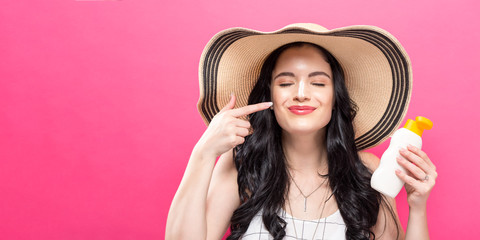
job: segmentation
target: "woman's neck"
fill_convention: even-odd
[[[290,169],[303,175],[308,175],[320,173],[321,174],[327,174],[328,167],[325,137],[325,133],[322,131],[310,134],[291,134],[284,131],[282,135],[282,144],[287,161]]]

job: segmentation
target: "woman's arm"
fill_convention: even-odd
[[[237,177],[238,173],[235,167],[233,159],[233,151],[231,150],[221,156],[214,170],[207,197],[207,221],[208,225],[207,230],[207,239],[212,240],[217,240],[222,238],[228,228],[233,212],[240,206],[240,200],[238,190]]]
[[[170,207],[166,227],[165,239],[206,239],[207,232],[206,209],[206,205],[207,193],[211,178],[216,158],[215,156],[206,154],[202,148],[197,145],[192,152],[183,177]]]
[[[405,182],[405,187],[407,194],[407,199],[409,206],[409,216],[405,240],[426,240],[430,239],[429,237],[427,221],[427,214],[426,210],[427,206],[427,200],[430,193],[435,184],[438,174],[436,171],[436,167],[428,157],[426,153],[413,146],[409,146],[399,152],[404,157],[397,159],[398,163],[406,169],[407,173],[397,170],[396,175]]]
[[[203,157],[196,157],[201,149],[194,149],[188,165],[181,183],[172,203],[167,221],[166,239],[221,239],[225,233],[234,210],[239,206],[240,202],[238,194],[237,177],[237,172],[232,159],[232,150],[221,155],[215,167],[208,165],[216,160],[214,158],[212,162],[204,161]]]
[[[244,137],[248,135],[250,126],[249,122],[241,119],[239,117],[268,108],[271,104],[261,103],[234,109],[235,103],[235,98],[233,95],[230,101],[211,121],[209,126],[193,150],[183,177],[171,205],[167,220],[166,233],[166,239],[178,240],[187,239],[219,239],[225,231],[231,216],[239,202],[238,193],[236,185],[236,171],[233,165],[232,150],[236,145],[243,143]],[[215,159],[221,155],[216,167]]]
[[[385,196],[384,197],[391,206],[394,212],[395,218],[398,224],[400,232],[399,239],[405,239],[420,240],[429,239],[426,208],[427,199],[435,183],[437,176],[436,168],[424,152],[417,148],[409,146],[406,150],[399,153],[404,157],[396,160],[407,170],[407,174],[397,170],[397,176],[405,182],[405,188],[407,192],[407,198],[409,206],[409,215],[406,233],[404,234],[398,218],[398,213],[395,204],[395,199]],[[384,235],[383,239],[395,239],[396,235],[395,225],[391,216],[389,216],[386,206],[380,208],[377,225],[372,229],[377,236]],[[377,168],[380,161],[376,156],[370,153],[359,153],[360,156],[367,167],[373,171]],[[428,179],[424,180],[426,175],[428,175]],[[385,232],[382,230],[386,224]]]

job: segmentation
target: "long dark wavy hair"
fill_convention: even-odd
[[[330,121],[326,127],[326,144],[328,160],[328,177],[331,189],[337,201],[338,207],[346,225],[346,239],[375,239],[375,235],[370,229],[376,224],[380,206],[384,203],[395,222],[398,237],[398,224],[395,219],[393,209],[382,195],[370,187],[371,172],[366,167],[359,158],[354,139],[354,129],[352,123],[356,113],[356,105],[350,98],[345,84],[343,70],[335,58],[323,48],[315,44],[304,42],[295,42],[281,46],[270,54],[263,64],[259,78],[249,97],[248,104],[271,101],[270,88],[273,70],[281,53],[290,48],[308,45],[315,47],[327,57],[327,61],[331,67],[333,76],[335,104]],[[227,240],[235,240],[241,238],[248,228],[251,221],[256,214],[262,210],[262,218],[266,228],[276,240],[284,239],[286,223],[278,214],[283,206],[290,186],[286,159],[283,150],[281,140],[282,129],[277,122],[273,111],[265,110],[250,115],[249,120],[253,129],[253,133],[245,138],[245,142],[235,148],[234,160],[238,173],[237,180],[241,205],[235,210],[231,219],[231,233]]]

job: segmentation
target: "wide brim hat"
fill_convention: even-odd
[[[289,25],[279,30],[271,32],[264,32],[238,27],[224,30],[216,34],[207,44],[202,53],[199,66],[200,96],[198,103],[198,109],[207,126],[212,119],[230,100],[230,94],[234,93],[237,99],[235,108],[247,105],[249,95],[259,76],[263,62],[272,51],[285,44],[299,41],[313,43],[323,47],[335,57],[344,70],[345,82],[351,98],[358,105],[358,111],[353,123],[355,130],[355,142],[359,150],[368,148],[378,145],[388,138],[400,125],[406,113],[411,96],[412,76],[410,60],[406,52],[397,39],[385,30],[374,26],[350,26],[329,30],[319,25],[310,23],[299,23]]]

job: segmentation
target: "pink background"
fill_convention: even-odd
[[[215,33],[229,27],[240,26],[267,31],[275,30],[294,22],[314,22],[329,28],[360,24],[376,25],[389,31],[399,39],[409,54],[413,64],[414,84],[412,99],[407,118],[422,115],[433,119],[434,129],[424,134],[424,148],[438,168],[439,177],[428,203],[428,219],[432,239],[472,239],[480,234],[476,219],[480,212],[477,206],[479,180],[478,141],[480,114],[478,110],[480,83],[478,72],[480,7],[477,1],[416,1],[406,0],[338,1],[271,1],[238,0],[224,1],[201,0],[156,1],[152,0],[90,1],[3,1],[0,7],[0,239],[163,239],[168,209],[183,174],[191,149],[206,128],[196,109],[198,94],[198,61],[204,46]],[[405,193],[403,189],[396,199],[402,223],[406,227],[408,212]],[[371,150],[379,156],[388,146],[383,144]]]

